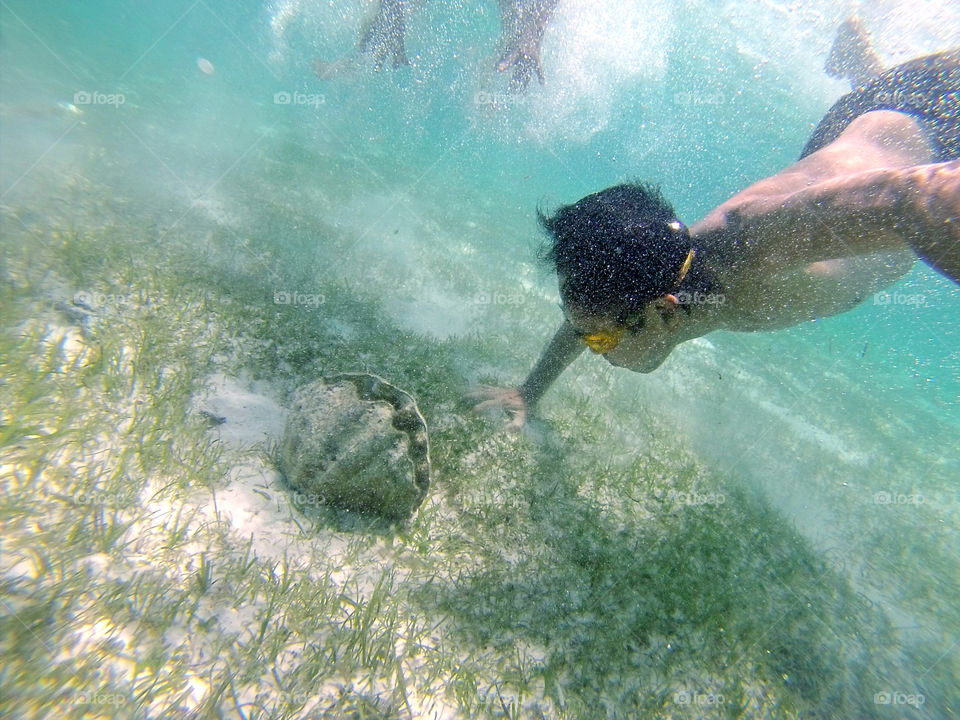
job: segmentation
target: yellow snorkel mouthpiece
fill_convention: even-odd
[[[599,332],[590,334],[583,337],[583,341],[592,352],[599,354],[603,354],[611,351],[617,347],[626,331],[625,327],[612,330]]]

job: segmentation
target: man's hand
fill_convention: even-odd
[[[374,69],[380,71],[388,60],[394,69],[409,64],[405,50],[405,15],[407,11],[406,0],[381,0],[376,15],[363,32],[356,48],[346,55],[334,61],[314,60],[313,71],[320,80],[331,80],[335,78],[355,76],[363,67],[363,55],[372,55],[374,60]]]
[[[481,401],[473,408],[477,412],[483,412],[491,410],[499,410],[511,418],[506,427],[511,432],[519,431],[523,427],[526,417],[526,404],[519,390],[515,388],[500,388],[492,386],[481,385],[469,394],[472,399]]]
[[[544,31],[558,0],[499,0],[500,8],[504,51],[496,66],[499,72],[513,71],[511,86],[512,90],[522,91],[526,89],[535,73],[541,85],[545,80],[540,57],[540,47]]]
[[[359,45],[360,52],[373,54],[376,71],[382,69],[385,61],[389,58],[394,69],[409,64],[405,50],[405,20],[404,13],[405,9],[403,0],[381,0],[377,15],[371,25],[361,38]]]
[[[502,73],[512,69],[511,88],[515,90],[522,91],[526,89],[534,73],[541,85],[545,83],[545,79],[540,58],[540,44],[541,36],[532,36],[527,33],[515,39],[513,43],[502,56],[497,65],[497,70]]]

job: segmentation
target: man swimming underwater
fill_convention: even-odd
[[[798,162],[736,194],[688,229],[655,187],[642,184],[617,185],[539,218],[553,242],[545,258],[556,268],[565,319],[525,382],[518,388],[479,388],[477,410],[499,407],[511,415],[510,429],[522,427],[527,414],[562,371],[587,348],[618,366],[647,374],[657,368],[678,344],[718,329],[737,331],[772,330],[847,311],[904,275],[918,256],[960,284],[960,49],[916,59],[876,75],[836,71],[852,79],[858,88],[836,102],[813,133]]]

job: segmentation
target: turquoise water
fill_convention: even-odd
[[[340,283],[379,305],[384,332],[414,333],[452,348],[459,387],[420,389],[452,403],[475,382],[520,383],[561,319],[555,280],[537,264],[537,204],[551,208],[631,177],[659,182],[683,219],[690,223],[746,185],[794,161],[814,125],[845,86],[821,72],[835,29],[850,5],[837,2],[650,2],[563,0],[542,44],[546,84],[515,95],[494,69],[499,28],[495,2],[422,2],[408,23],[407,50],[413,66],[375,74],[368,62],[349,77],[320,82],[310,70],[315,58],[334,59],[350,49],[371,6],[364,2],[36,2],[8,1],[0,4],[2,35],[0,192],[6,244],[91,227],[141,228],[158,248],[188,246],[235,284],[252,277],[279,292],[323,294]],[[958,711],[960,679],[960,288],[920,263],[882,299],[872,299],[844,315],[766,334],[717,333],[677,349],[661,369],[643,376],[607,366],[595,355],[577,359],[546,397],[532,432],[550,434],[550,422],[585,395],[583,417],[603,410],[624,434],[593,439],[591,452],[618,462],[654,451],[653,426],[716,475],[759,495],[821,560],[890,624],[885,646],[866,649],[902,654],[894,676],[886,664],[871,686],[881,697],[862,706],[863,717],[945,718]],[[949,47],[960,34],[960,11],[951,1],[888,1],[858,5],[887,64]],[[340,369],[367,367],[364,348],[349,339],[378,329],[321,313],[318,322],[345,342]],[[290,276],[256,260],[258,251],[287,257],[299,273]],[[802,593],[787,593],[783,614],[809,603]],[[830,717],[825,704],[784,717]],[[139,258],[132,252],[126,262],[136,275]]]

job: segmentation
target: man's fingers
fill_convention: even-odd
[[[478,412],[493,408],[507,410],[505,411],[516,412],[522,408],[522,403],[513,398],[494,398],[477,404],[474,409]]]
[[[537,75],[540,85],[545,85],[545,76],[543,71],[542,66],[538,57],[532,58],[534,66],[535,71]]]
[[[498,392],[501,389],[488,385],[478,385],[472,389],[467,393],[468,397],[479,400],[480,399],[489,398]]]
[[[504,72],[516,63],[520,56],[520,50],[515,50],[505,54],[498,63],[496,67],[499,72]]]
[[[516,417],[512,421],[506,425],[506,429],[510,432],[518,432],[523,428],[524,424],[524,416],[518,413]]]
[[[525,423],[526,409],[524,401],[517,390],[481,385],[471,390],[467,395],[472,399],[482,401],[474,405],[473,411],[478,414],[490,410],[500,411],[507,414],[510,419],[506,427],[511,432],[521,429]]]

